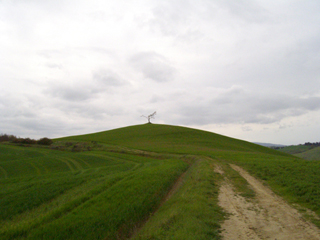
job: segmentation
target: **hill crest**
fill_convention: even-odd
[[[215,150],[257,152],[269,153],[279,155],[284,155],[283,154],[268,148],[251,143],[246,141],[233,138],[207,131],[191,128],[179,126],[160,124],[143,124],[139,125],[135,125],[94,133],[56,139],[56,140],[85,141],[95,141],[106,144],[115,145],[119,145],[137,149],[159,152],[158,151],[177,153],[205,152]]]

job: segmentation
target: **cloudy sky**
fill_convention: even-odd
[[[320,1],[312,0],[119,0],[47,0],[0,0],[0,133],[13,134],[22,137],[57,137],[101,131],[148,122],[140,116],[158,111],[153,123],[178,125],[202,129],[249,141],[291,144],[320,141]]]

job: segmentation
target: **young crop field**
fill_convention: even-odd
[[[158,156],[153,158],[131,154],[106,151],[75,152],[60,151],[4,145],[0,145],[1,157],[0,165],[1,169],[0,190],[0,239],[110,239],[125,238],[148,217],[149,213],[155,210],[176,179],[190,166],[184,160]]]
[[[153,124],[145,124],[92,134],[55,139],[51,147],[21,146],[6,143],[0,145],[0,239],[178,239],[221,239],[221,223],[228,217],[218,203],[219,186],[225,177],[214,171],[216,165],[221,166],[236,188],[245,198],[254,198],[255,194],[244,179],[228,165],[232,163],[242,167],[269,186],[274,191],[292,203],[298,203],[320,214],[320,180],[319,175],[320,161],[307,161],[275,150],[208,132],[182,127]],[[314,217],[313,222],[320,226],[320,222]]]

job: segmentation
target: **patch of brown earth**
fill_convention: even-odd
[[[313,224],[305,220],[299,212],[286,203],[283,199],[276,195],[268,188],[241,168],[235,165],[229,165],[235,170],[247,181],[256,193],[256,197],[251,201],[241,196],[234,191],[231,183],[226,177],[221,186],[219,196],[219,204],[226,212],[230,214],[228,219],[222,224],[222,234],[224,239],[231,240],[265,239],[282,240],[293,240],[298,239],[309,240],[320,239],[320,230]],[[215,168],[217,172],[224,173],[219,168]]]

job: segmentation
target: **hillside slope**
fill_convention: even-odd
[[[295,156],[300,157],[307,160],[320,160],[320,147],[317,147],[300,153],[294,154]]]
[[[287,146],[278,150],[278,151],[294,155],[295,154],[296,154],[308,151],[308,150],[312,149],[312,146],[302,145],[290,145],[292,146]]]
[[[293,203],[299,203],[320,215],[320,161],[306,161],[288,154],[247,142],[205,131],[183,127],[157,124],[145,124],[116,129],[97,133],[54,139],[54,144],[49,147],[41,147],[25,145],[0,144],[0,239],[140,239],[221,239],[221,224],[226,217],[223,210],[218,204],[219,187],[227,177],[237,193],[247,198],[254,198],[255,194],[242,176],[230,167],[230,163],[240,166],[254,176],[270,185],[273,190]],[[224,170],[224,176],[216,172],[217,165]]]
[[[294,146],[289,146],[279,149],[280,152],[291,154],[300,158],[302,158],[306,160],[320,160],[320,147],[316,147],[311,145],[292,145]]]
[[[244,141],[201,130],[184,127],[158,124],[144,124],[142,125],[137,125],[96,133],[69,137],[57,139],[57,140],[72,141],[97,141],[102,143],[125,146],[127,147],[144,150],[160,152],[183,153],[188,153],[192,154],[197,153],[204,153],[218,150],[231,151],[259,152],[285,156],[288,155],[277,151],[261,146]]]

